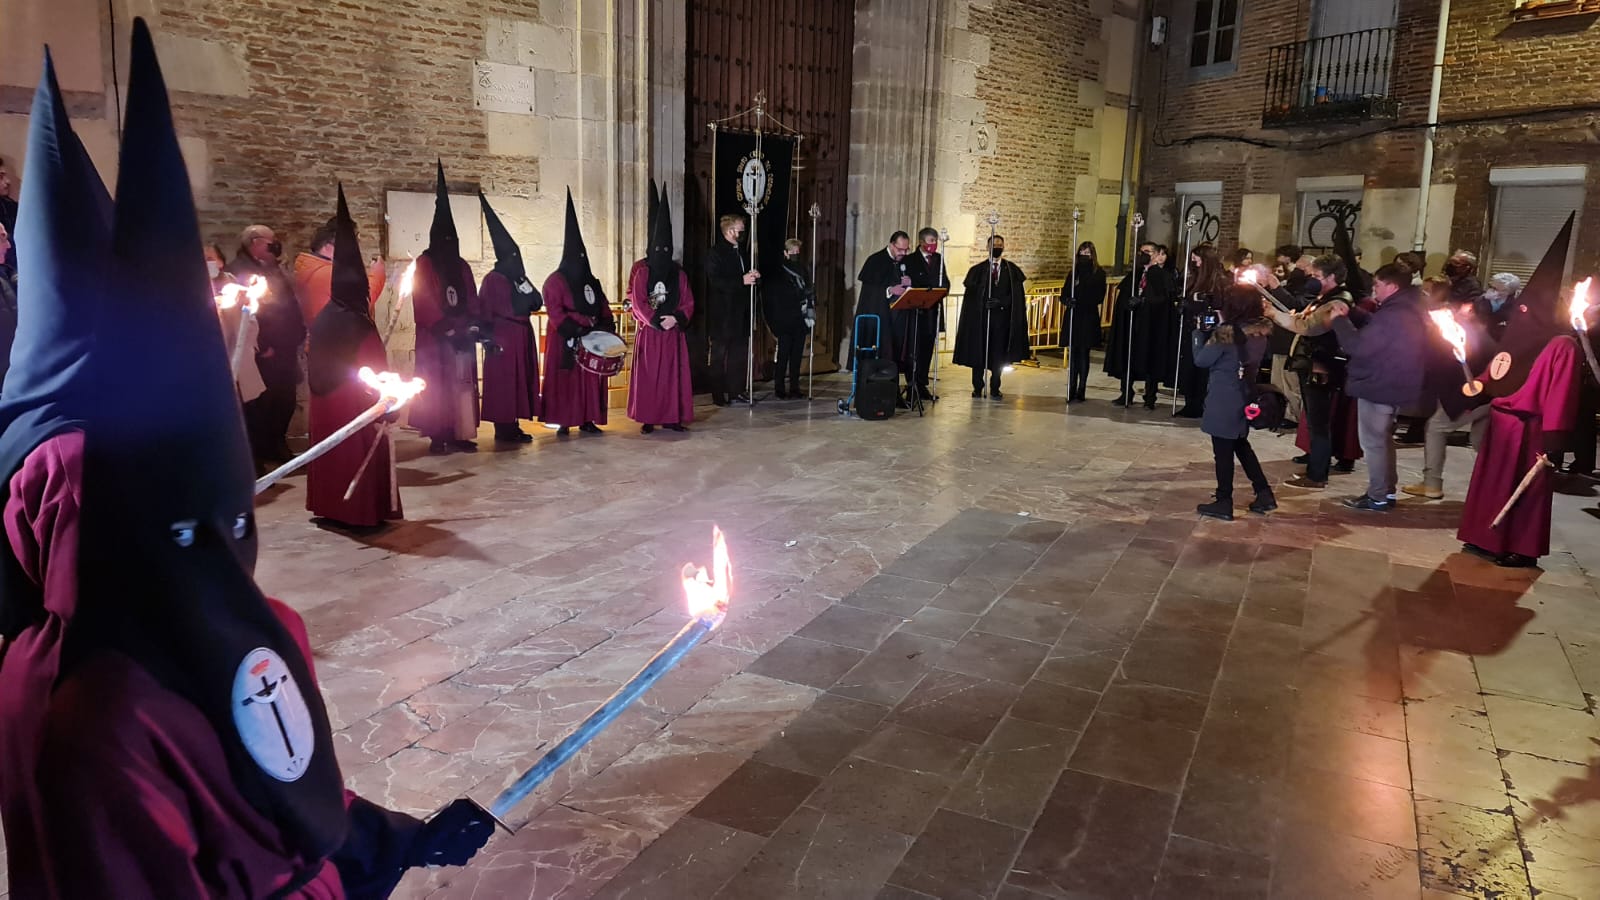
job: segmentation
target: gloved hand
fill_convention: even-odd
[[[470,800],[463,798],[454,801],[437,812],[425,823],[408,848],[406,864],[411,867],[420,866],[463,866],[485,845],[492,834],[495,826],[494,820],[487,812]]]

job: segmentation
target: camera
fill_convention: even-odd
[[[1220,323],[1220,316],[1218,312],[1214,310],[1208,310],[1198,315],[1197,326],[1199,330],[1208,332],[1214,330]]]

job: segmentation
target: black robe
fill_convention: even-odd
[[[866,259],[858,275],[860,286],[855,316],[874,315],[879,317],[878,335],[875,339],[870,323],[858,336],[852,326],[853,337],[850,352],[852,367],[855,356],[855,348],[864,338],[867,346],[878,343],[877,359],[899,360],[893,317],[890,307],[893,301],[887,294],[888,289],[899,284],[903,274],[909,274],[903,261],[897,262],[891,258],[887,249],[880,249]]]
[[[1104,269],[1097,267],[1086,272],[1076,268],[1072,280],[1076,282],[1075,296],[1072,281],[1063,290],[1060,303],[1070,308],[1064,317],[1059,347],[1067,348],[1069,337],[1075,347],[1085,352],[1094,345],[1101,323],[1101,308],[1107,294],[1107,279]]]
[[[1132,377],[1134,381],[1155,379],[1170,386],[1174,377],[1173,367],[1175,346],[1171,328],[1176,324],[1176,289],[1171,271],[1159,266],[1150,266],[1123,281],[1119,286],[1106,352],[1104,373],[1120,379],[1127,374],[1129,343],[1129,309],[1132,308]]]
[[[1025,286],[1026,276],[1013,262],[1001,261],[998,282],[991,281],[991,260],[984,260],[973,266],[964,280],[964,293],[952,359],[955,364],[976,369],[983,369],[987,360],[990,369],[1031,358],[1027,320]],[[984,342],[987,330],[989,343],[987,355]],[[998,308],[989,309],[991,300]]]
[[[951,288],[942,253],[933,253],[931,259],[925,259],[920,248],[914,248],[904,260],[907,274],[912,279],[912,288]],[[918,343],[925,356],[945,327],[944,303],[923,312],[921,316]],[[911,324],[918,320],[911,312],[897,313],[901,320],[896,327],[896,337],[905,340],[909,346]]]
[[[751,326],[750,311],[750,286],[744,284],[742,279],[749,268],[746,264],[746,250],[720,238],[707,254],[704,263],[708,286],[706,317],[708,332],[714,339],[728,341],[749,334]]]

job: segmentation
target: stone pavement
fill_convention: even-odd
[[[401,446],[407,522],[376,537],[351,538],[307,523],[300,480],[272,494],[262,511],[262,585],[306,613],[349,784],[376,801],[421,814],[465,793],[485,802],[652,655],[684,622],[678,568],[708,558],[712,523],[728,532],[735,566],[735,604],[725,627],[523,806],[470,868],[413,873],[400,897],[673,898],[1408,897],[1600,897],[1600,733],[1590,707],[1600,681],[1600,619],[1594,582],[1579,563],[1593,543],[1592,500],[1558,496],[1560,547],[1540,571],[1505,571],[1461,554],[1452,533],[1472,454],[1453,449],[1445,503],[1406,500],[1392,516],[1358,516],[1335,502],[1365,484],[1361,468],[1322,496],[1283,490],[1279,514],[1227,523],[1197,521],[1192,508],[1210,493],[1209,442],[1160,413],[1114,411],[1105,390],[1064,415],[1060,370],[1019,371],[1001,404],[967,398],[964,370],[946,370],[948,397],[927,417],[870,423],[838,418],[830,400],[703,412],[692,434],[644,436],[620,421],[602,438],[540,436],[529,448],[428,459],[415,439]],[[1290,439],[1254,441],[1277,479],[1292,473]],[[1403,478],[1420,465],[1420,450],[1403,450]]]

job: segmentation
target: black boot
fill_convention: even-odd
[[[1258,490],[1253,501],[1248,508],[1251,513],[1265,515],[1276,510],[1278,506],[1273,493],[1270,488]]]
[[[654,433],[655,427],[653,424],[644,424],[641,428],[641,433],[648,435]]]
[[[585,433],[592,434],[598,434],[602,433],[601,429],[592,422],[585,422],[580,426],[580,430]]]
[[[1219,498],[1210,503],[1197,505],[1197,512],[1200,516],[1230,522],[1234,520],[1234,513],[1231,498],[1223,499]]]

